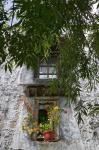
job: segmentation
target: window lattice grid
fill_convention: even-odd
[[[47,78],[57,78],[57,74],[56,65],[54,64],[49,64],[51,65],[48,64],[44,65],[46,64],[41,64],[39,70],[39,77],[40,79]]]

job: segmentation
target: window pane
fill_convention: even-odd
[[[39,74],[47,74],[47,67],[40,67],[39,72]]]
[[[52,79],[57,78],[57,75],[49,75],[49,78]]]
[[[42,79],[47,79],[47,75],[39,75],[39,78]]]
[[[56,74],[56,67],[49,67],[49,74]]]

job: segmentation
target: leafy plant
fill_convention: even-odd
[[[34,133],[38,133],[39,131],[39,127],[37,126],[37,122],[33,120],[33,118],[32,114],[27,114],[29,115],[25,118],[24,119],[22,126],[23,131],[26,131],[29,135],[31,137],[31,139]]]
[[[42,132],[50,130],[55,130],[55,129],[59,123],[60,119],[60,109],[56,104],[54,107],[53,105],[50,109],[49,107],[48,114],[48,119],[47,123],[40,123],[40,128]]]
[[[95,116],[99,115],[99,104],[94,104],[93,106],[92,104],[89,110],[89,112],[90,110],[89,115],[97,115]]]
[[[83,124],[84,120],[83,122],[83,116],[88,116],[88,108],[85,102],[86,101],[80,100],[77,104],[75,108],[76,113],[75,117],[76,116],[78,122],[78,126],[82,121]]]
[[[40,130],[41,132],[53,130],[52,126],[49,122],[47,123],[40,123]]]
[[[56,105],[54,107],[53,105],[50,109],[49,107],[48,115],[48,119],[50,123],[51,124],[52,124],[53,129],[55,129],[59,123],[60,119],[60,113],[61,109]]]

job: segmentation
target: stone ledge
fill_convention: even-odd
[[[29,142],[31,143],[27,146],[28,145],[24,145],[24,148],[18,147],[20,148],[15,147],[17,148],[13,148],[10,150],[28,150],[26,149],[33,150],[85,150],[81,141],[79,140],[80,141],[76,141],[72,143],[68,143],[67,141],[61,141],[63,140],[56,142],[41,142],[37,141]]]

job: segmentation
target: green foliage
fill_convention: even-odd
[[[97,115],[95,116],[99,115],[99,104],[93,104],[95,105],[91,105],[90,110],[89,116],[90,115]]]
[[[58,95],[58,90],[59,86],[58,81],[54,79],[54,80],[51,81],[49,85],[50,85],[49,91],[51,94],[52,95]]]
[[[39,127],[37,125],[37,121],[34,121],[33,118],[32,114],[27,114],[29,115],[25,118],[24,119],[22,125],[22,130],[28,133],[28,135],[32,138],[34,137],[32,136],[36,134],[39,133]]]
[[[42,124],[41,122],[40,127],[41,132],[48,131],[52,130],[53,128],[51,124],[49,123],[44,123]]]
[[[11,71],[11,63],[15,62],[16,66],[22,66],[24,63],[29,68],[37,69],[38,65],[38,60],[43,59],[41,60],[47,59],[50,54],[50,50],[51,46],[57,43],[57,45],[60,51],[60,58],[59,62],[60,66],[60,77],[58,81],[58,86],[62,88],[67,98],[72,101],[75,101],[77,96],[80,95],[80,79],[88,79],[89,87],[93,87],[93,84],[96,83],[98,75],[97,74],[98,70],[99,50],[99,13],[92,12],[93,8],[93,4],[97,3],[97,7],[99,7],[99,1],[95,0],[96,1],[90,0],[68,0],[68,2],[65,0],[22,0],[13,0],[11,7],[8,11],[5,9],[5,4],[8,0],[1,0],[0,3],[0,62],[2,63],[6,61],[10,65],[6,65],[5,69],[10,69]]]
[[[3,28],[6,21],[7,21],[6,12],[4,12],[4,4],[3,6],[4,1],[0,1],[0,64],[4,62],[6,58],[7,55],[6,54],[5,47],[6,49],[6,41],[4,36],[4,32]]]
[[[83,118],[85,117],[83,116],[88,116],[88,108],[86,107],[86,103],[82,100],[80,100],[77,104],[75,108],[77,121],[78,121],[78,125],[82,122],[83,123],[84,122]]]
[[[55,128],[59,125],[60,119],[60,112],[61,112],[60,108],[56,105],[54,106],[53,106],[50,108],[48,108],[48,119],[45,123],[43,120],[41,124],[40,122],[40,128],[42,132],[50,130],[55,130]]]

